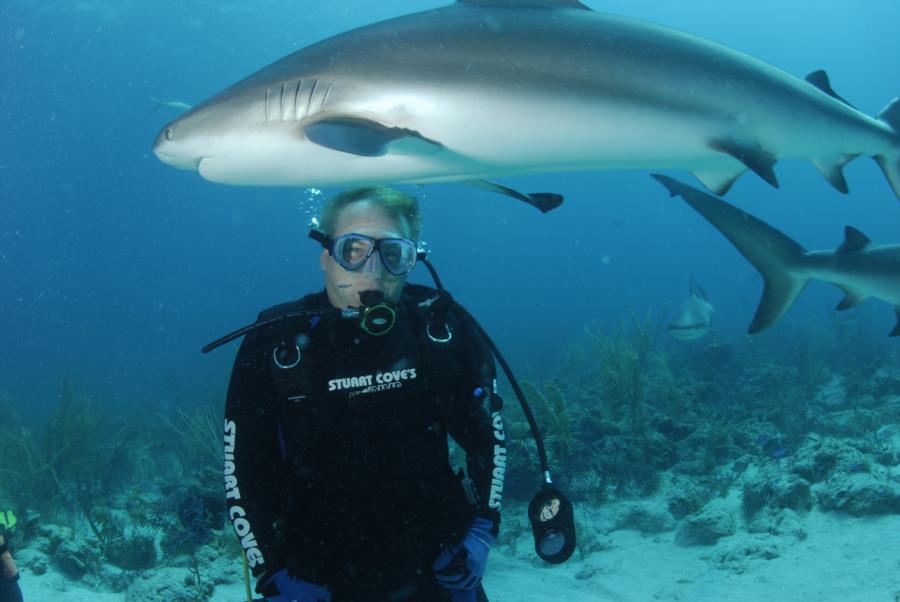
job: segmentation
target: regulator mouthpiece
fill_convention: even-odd
[[[396,312],[384,299],[384,295],[381,291],[373,290],[368,290],[360,293],[360,299],[362,304],[360,318],[360,327],[366,332],[374,336],[378,336],[383,335],[390,331],[396,322]]]

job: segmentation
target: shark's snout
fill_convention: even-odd
[[[152,149],[155,155],[163,162],[171,166],[181,169],[196,171],[202,158],[194,153],[189,152],[184,144],[180,144],[176,137],[176,130],[173,124],[169,124],[162,129],[157,136],[153,144]]]

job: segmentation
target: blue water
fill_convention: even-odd
[[[273,60],[324,37],[365,23],[443,4],[429,1],[254,2],[105,1],[32,2],[5,0],[0,4],[0,359],[0,388],[23,402],[22,413],[41,413],[53,403],[61,379],[67,377],[113,408],[173,401],[220,404],[234,350],[233,346],[203,357],[201,345],[254,319],[258,310],[321,288],[316,246],[306,238],[310,194],[306,190],[231,188],[162,165],[149,150],[159,128],[177,114],[171,109],[154,110],[150,96],[196,103]],[[555,366],[561,353],[591,320],[614,324],[630,312],[659,311],[684,299],[691,271],[709,293],[720,328],[742,333],[752,318],[762,283],[752,267],[708,224],[639,171],[517,177],[503,182],[524,190],[562,192],[568,200],[549,216],[499,196],[456,185],[418,187],[426,219],[424,234],[447,287],[479,317],[515,366],[527,375]],[[699,34],[747,52],[799,76],[825,67],[837,91],[866,113],[875,114],[900,91],[900,4],[895,0],[755,1],[673,3],[654,0],[587,2],[595,8],[645,18]],[[752,175],[743,176],[728,198],[814,249],[839,245],[845,223],[855,225],[877,241],[900,242],[900,207],[873,161],[863,158],[847,167],[851,195],[836,194],[809,163],[785,162],[777,167],[782,190],[774,190]],[[828,323],[841,293],[828,285],[814,284],[768,337]],[[895,317],[887,305],[872,301],[852,312],[880,334],[891,330]]]

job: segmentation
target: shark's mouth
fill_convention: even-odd
[[[187,160],[181,157],[154,149],[154,152],[160,161],[178,169],[192,171],[199,171],[200,166],[204,158],[200,158],[193,160]]]
[[[704,323],[694,323],[696,324],[678,325],[669,325],[667,328],[670,330],[682,331],[689,330],[695,330],[707,328],[707,325]]]

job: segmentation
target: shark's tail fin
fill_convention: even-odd
[[[878,118],[892,128],[897,135],[897,144],[892,153],[883,155],[877,155],[875,159],[888,181],[896,196],[900,199],[900,98],[896,98],[879,114]]]
[[[810,279],[802,273],[807,254],[805,249],[787,236],[758,219],[716,197],[702,192],[665,175],[653,174],[655,178],[667,188],[672,196],[680,196],[719,230],[760,273],[764,281],[764,291],[752,323],[748,331],[751,335],[769,327],[785,313],[802,291]]]

